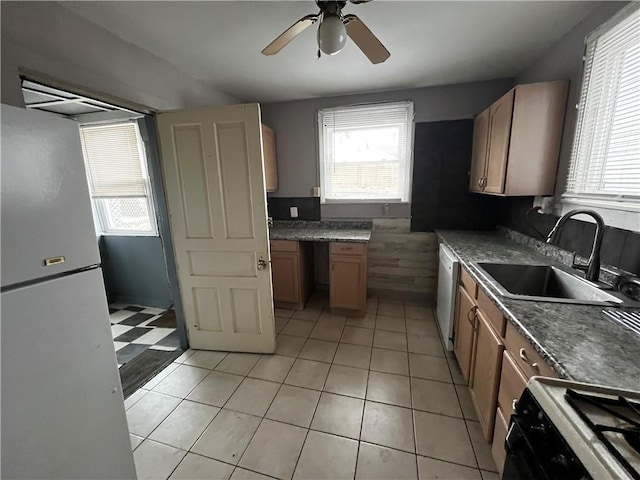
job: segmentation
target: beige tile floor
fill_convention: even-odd
[[[489,447],[484,443],[471,400],[454,357],[443,350],[431,308],[372,298],[368,302],[366,318],[351,318],[330,314],[323,295],[316,295],[304,311],[276,309],[277,351],[274,356],[188,350],[180,358],[125,401],[138,478],[301,479],[498,479]]]

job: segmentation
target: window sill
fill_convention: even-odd
[[[159,237],[159,234],[154,232],[147,233],[137,232],[98,232],[98,236],[111,237]]]
[[[587,208],[595,211],[601,215],[608,226],[639,232],[640,230],[640,200],[635,201],[628,199],[622,201],[611,198],[596,198],[573,196],[562,196],[561,203],[557,206],[560,210],[557,214],[562,215],[576,208]]]
[[[410,201],[392,200],[379,199],[365,200],[343,199],[330,199],[328,200],[321,200],[321,205],[356,205],[361,204],[365,205],[370,204],[393,204],[395,205],[410,204]]]

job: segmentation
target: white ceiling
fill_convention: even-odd
[[[316,59],[315,25],[306,30],[276,56],[266,57],[259,52],[276,36],[302,16],[318,11],[312,0],[293,1],[124,2],[116,1],[86,2],[62,2],[62,5],[128,41],[171,63],[192,76],[211,84],[243,101],[270,102],[362,92],[419,87],[513,77],[533,62],[592,11],[600,2],[565,1],[445,2],[378,0],[362,5],[347,4],[343,12],[357,14],[390,50],[391,56],[384,64],[372,65],[352,42],[348,42],[343,51],[335,56]]]

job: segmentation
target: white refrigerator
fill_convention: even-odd
[[[1,393],[1,472],[3,478],[88,478],[136,478],[108,313],[108,308],[101,270],[77,123],[50,114],[1,105]]]

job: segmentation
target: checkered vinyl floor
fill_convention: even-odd
[[[179,348],[179,338],[176,328],[166,328],[150,325],[164,314],[167,310],[116,303],[109,305],[111,328],[119,368],[148,349],[173,351]]]

